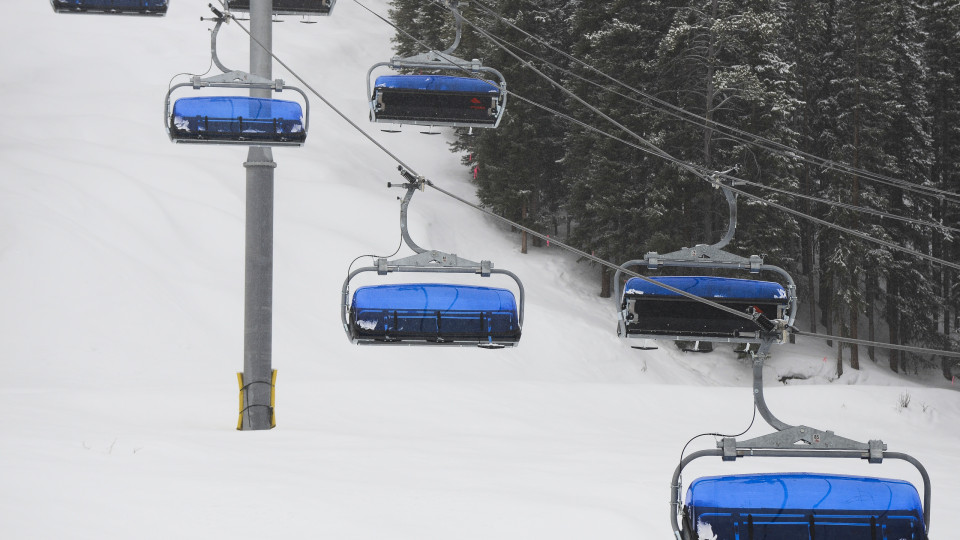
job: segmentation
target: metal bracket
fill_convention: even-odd
[[[458,257],[456,254],[442,252],[437,250],[430,250],[421,252],[405,258],[388,261],[388,266],[399,267],[418,267],[423,268],[435,264],[440,267],[449,268],[463,268],[476,269],[477,273],[481,273],[482,267],[481,263],[476,262]],[[484,262],[490,264],[488,260]]]
[[[770,449],[821,450],[853,451],[870,453],[878,449],[871,448],[871,443],[876,443],[880,452],[879,459],[882,460],[882,452],[888,447],[881,441],[872,441],[868,443],[864,443],[838,436],[832,431],[824,431],[802,425],[739,442],[732,438],[726,438],[717,444],[719,448],[724,448],[726,457],[727,446],[723,443],[729,439],[738,451],[742,450],[748,453]]]
[[[493,263],[487,260],[483,260],[480,265],[481,265],[480,273],[482,277],[489,277],[492,271],[493,267]]]
[[[194,75],[191,79],[191,83],[194,89],[198,89],[205,87],[215,86],[221,84],[238,84],[244,87],[271,89],[278,92],[282,91],[285,86],[283,79],[277,79],[273,80],[245,72],[235,70],[204,78]]]

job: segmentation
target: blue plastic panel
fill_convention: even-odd
[[[439,92],[460,92],[488,94],[495,96],[500,94],[500,88],[498,84],[471,77],[464,77],[429,75],[389,75],[376,77],[375,88],[399,89]]]
[[[58,12],[80,12],[131,14],[162,15],[167,11],[168,0],[51,0],[52,8]]]
[[[299,103],[291,101],[239,96],[213,96],[178,99],[174,104],[170,120],[171,136],[176,140],[206,140],[211,141],[302,142],[306,137],[302,109]]]
[[[778,283],[763,281],[705,276],[660,276],[650,278],[656,281],[693,294],[711,299],[734,299],[777,300],[785,303],[787,299],[786,290]],[[625,295],[650,295],[683,298],[679,294],[639,278],[632,278],[627,281],[624,291]]]
[[[356,336],[375,339],[408,340],[470,341],[475,342],[491,341],[498,342],[518,340],[520,334],[517,306],[514,295],[508,289],[458,285],[421,283],[360,287],[354,293],[351,308],[351,325]]]
[[[691,483],[686,496],[687,526],[695,529],[709,527],[711,535],[716,535],[718,540],[751,537],[755,540],[856,540],[860,539],[895,540],[903,539],[920,540],[926,538],[920,497],[914,486],[906,481],[863,477],[799,473],[719,476],[700,478]]]

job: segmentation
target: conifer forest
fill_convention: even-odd
[[[461,6],[464,33],[455,55],[467,59],[477,58],[504,73],[510,94],[506,113],[498,130],[459,130],[450,150],[460,153],[484,205],[502,215],[614,263],[718,241],[727,229],[728,205],[713,179],[739,190],[737,234],[727,250],[745,256],[756,254],[790,272],[799,287],[801,330],[874,341],[960,349],[960,4],[960,0],[476,0]],[[393,41],[398,56],[448,48],[455,38],[453,19],[440,1],[393,0],[390,15],[398,29]],[[887,362],[894,372],[936,367],[950,378],[955,360],[833,343],[838,357],[857,370],[861,361]],[[610,295],[612,274],[598,267],[599,292]]]

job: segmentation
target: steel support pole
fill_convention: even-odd
[[[269,147],[254,146],[249,148],[247,160],[244,164],[246,176],[244,347],[244,411],[242,417],[242,430],[269,430],[273,424],[273,412],[271,404],[272,386],[272,309],[274,170],[276,166]],[[269,52],[255,42],[254,37],[268,49],[272,48],[272,0],[250,0],[250,73],[269,79],[272,79],[272,59]],[[250,89],[251,97],[271,98],[271,90]]]

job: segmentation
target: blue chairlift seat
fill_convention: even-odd
[[[231,143],[265,145],[301,145],[305,140],[306,134],[302,109],[299,103],[293,101],[238,96],[186,97],[175,101],[169,121],[170,136],[175,142],[196,143]]]
[[[511,291],[500,288],[444,284],[417,283],[360,287],[353,293],[349,322],[351,339],[358,344],[397,344],[401,343],[496,346],[515,346],[519,340],[521,332],[519,324],[517,303]]]
[[[161,16],[166,13],[168,6],[168,0],[51,0],[51,5],[56,13],[81,13],[135,15]]]
[[[732,315],[639,278],[631,278],[625,285],[620,307],[626,311],[626,334],[660,336],[702,338],[735,338],[756,336],[758,328],[752,321]],[[755,308],[771,319],[781,319],[788,302],[786,291],[781,285],[773,282],[705,276],[658,276],[650,279],[744,312],[749,308]]]
[[[337,0],[273,0],[272,8],[274,13],[280,15],[329,15]],[[230,11],[250,12],[250,0],[228,0],[227,6]]]
[[[460,126],[495,127],[501,110],[500,106],[501,90],[498,84],[478,78],[431,75],[388,75],[377,77],[373,91],[373,121],[403,124],[456,125]]]
[[[787,474],[750,474],[698,478],[689,485],[684,505],[683,530],[684,539],[713,538],[726,540],[927,540],[922,505],[916,487],[905,481],[865,477],[819,474],[791,473]]]

